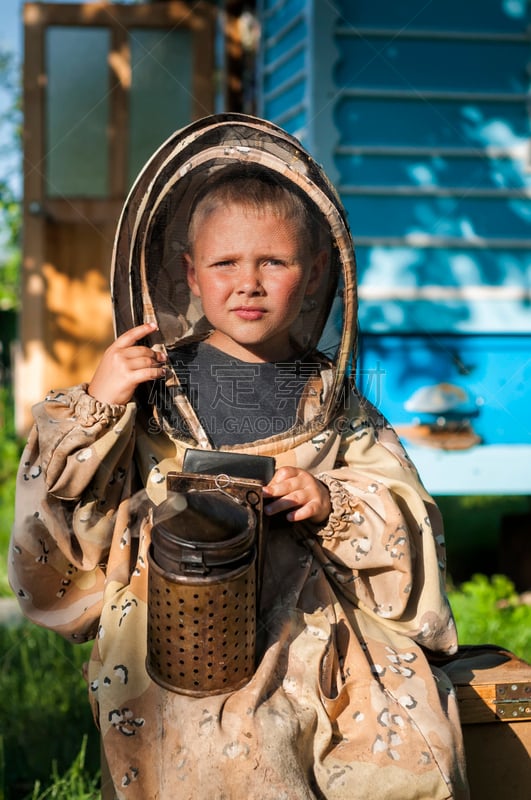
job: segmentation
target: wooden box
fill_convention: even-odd
[[[531,796],[531,665],[516,657],[513,653],[493,645],[460,647],[457,656],[443,667],[455,686],[463,731],[471,800],[529,800]]]

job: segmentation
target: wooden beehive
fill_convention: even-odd
[[[455,685],[463,731],[471,796],[471,800],[528,800],[531,794],[531,665],[506,650],[493,645],[460,648],[458,656],[443,668]]]

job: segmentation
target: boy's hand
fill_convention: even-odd
[[[148,347],[135,344],[140,340],[156,330],[156,324],[147,323],[128,330],[114,341],[105,352],[99,365],[88,387],[88,393],[97,400],[104,403],[125,405],[131,399],[136,388],[141,383],[159,378],[164,375],[164,356]]]
[[[264,507],[264,512],[268,515],[272,515],[288,509],[295,509],[287,514],[287,520],[292,521],[308,520],[314,523],[324,522],[328,517],[332,509],[328,487],[308,472],[302,469],[294,467],[282,467],[275,472],[271,481],[263,490],[264,498],[278,498],[267,503]]]

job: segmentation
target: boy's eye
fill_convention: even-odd
[[[266,266],[279,267],[285,266],[286,262],[284,260],[275,258],[267,258],[264,262]]]
[[[222,260],[214,262],[213,267],[225,268],[234,266],[234,262],[228,259],[229,260]]]

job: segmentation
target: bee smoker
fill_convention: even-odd
[[[232,691],[247,683],[255,669],[257,598],[262,501],[260,481],[231,479],[226,475],[213,476],[170,473],[168,477],[169,500],[155,517],[149,554],[148,611],[148,652],[146,666],[151,678],[166,689],[189,695],[201,696]]]

